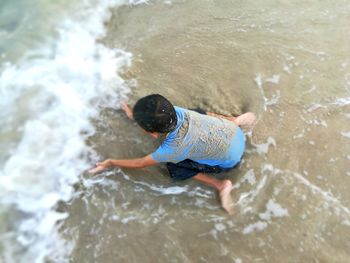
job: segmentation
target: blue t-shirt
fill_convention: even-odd
[[[167,135],[165,139],[156,151],[152,153],[152,158],[159,162],[169,162],[176,163],[188,159],[204,164],[214,166],[218,165],[224,168],[229,168],[234,166],[241,160],[245,147],[245,139],[242,130],[234,123],[230,121],[202,114],[175,106],[175,110],[177,115],[177,125],[175,129]]]

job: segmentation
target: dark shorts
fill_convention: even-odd
[[[166,163],[166,166],[169,172],[170,177],[175,181],[188,179],[198,174],[199,173],[218,173],[228,171],[232,169],[234,167],[230,168],[223,168],[219,166],[212,166],[205,164],[201,164],[197,162],[187,159],[185,160],[177,163]]]

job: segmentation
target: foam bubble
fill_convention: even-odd
[[[278,84],[280,80],[280,75],[274,75],[271,77],[266,79],[265,82],[269,82],[274,84]]]
[[[267,154],[271,145],[274,147],[276,147],[276,142],[274,138],[270,136],[269,136],[266,143],[259,144],[255,144],[252,140],[251,143],[255,148],[255,151],[260,155],[262,155]]]
[[[126,174],[122,173],[124,178],[128,180],[130,180],[137,185],[145,186],[154,192],[161,195],[179,195],[183,193],[188,192],[188,186],[182,186],[184,187],[178,186],[173,186],[169,187],[161,186],[156,185],[142,181],[133,180],[128,176]]]
[[[255,83],[256,83],[259,90],[264,101],[264,111],[268,110],[267,109],[267,106],[270,106],[276,104],[279,100],[281,96],[280,92],[278,89],[270,98],[266,97],[265,91],[263,87],[263,84],[267,82],[275,84],[278,84],[280,79],[280,76],[278,75],[274,75],[271,77],[264,80],[263,81],[262,76],[259,72],[254,79]]]
[[[341,132],[341,135],[347,138],[350,138],[350,132]]]
[[[269,224],[263,221],[258,221],[258,222],[251,224],[245,227],[242,232],[244,233],[242,234],[249,234],[255,231],[261,231],[265,229],[268,225]]]
[[[267,181],[267,176],[265,175],[259,181],[255,188],[248,192],[241,193],[241,194],[237,203],[242,207],[246,207],[251,203],[253,202],[260,192],[265,186]],[[249,212],[251,210],[249,209],[245,211]]]
[[[270,221],[272,217],[281,217],[288,216],[288,210],[284,208],[282,208],[280,204],[276,203],[274,200],[270,199],[266,205],[266,210],[264,213],[260,213],[259,215],[260,219],[267,221]]]
[[[243,182],[247,181],[250,185],[254,185],[256,183],[256,179],[254,171],[254,169],[251,169],[247,171],[240,181]]]

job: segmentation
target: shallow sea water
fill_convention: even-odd
[[[350,114],[350,48],[348,44],[350,4],[346,1],[278,1],[194,1],[150,1],[146,4],[116,8],[107,25],[107,36],[101,41],[108,46],[126,49],[133,54],[132,67],[122,75],[132,89],[130,104],[148,93],[162,93],[176,105],[184,107],[202,107],[207,110],[227,114],[239,114],[246,111],[254,111],[260,119],[252,135],[247,133],[247,153],[238,169],[220,176],[233,180],[234,216],[228,216],[220,207],[214,190],[193,181],[171,183],[163,166],[136,171],[128,170],[114,170],[97,176],[83,175],[84,180],[76,186],[76,197],[59,208],[70,214],[61,227],[61,233],[66,239],[75,241],[71,256],[71,262],[236,262],[349,262],[350,232],[350,195],[348,189],[350,182],[349,120]],[[155,149],[159,143],[150,139],[116,109],[104,108],[96,124],[97,132],[88,142],[102,158],[139,157]]]
[[[0,262],[236,262],[349,262],[350,232],[350,195],[348,189],[350,182],[350,48],[348,39],[350,26],[350,3],[346,1],[239,1],[181,0],[165,1],[113,0],[51,1],[1,0],[0,6]],[[156,149],[160,142],[150,138],[119,111],[119,101],[128,99],[132,105],[138,98],[151,93],[162,93],[176,105],[190,108],[197,107],[223,114],[238,114],[248,111],[256,112],[259,121],[252,134],[247,133],[247,153],[238,169],[218,176],[233,181],[234,216],[229,216],[220,207],[216,193],[208,187],[191,180],[178,183],[171,182],[163,166],[139,170],[116,169],[94,176],[82,172],[100,159],[140,157]]]

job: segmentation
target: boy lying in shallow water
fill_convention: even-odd
[[[142,128],[150,135],[155,138],[162,136],[165,138],[159,148],[154,152],[142,158],[121,160],[109,159],[96,164],[96,167],[89,170],[90,173],[97,173],[112,167],[139,168],[147,167],[161,163],[166,163],[171,178],[175,180],[183,180],[192,178],[214,187],[218,190],[222,206],[229,214],[233,214],[233,202],[230,193],[232,189],[232,182],[229,180],[219,180],[206,174],[211,173],[217,173],[230,170],[239,164],[243,155],[245,148],[245,140],[243,132],[239,126],[246,125],[253,126],[256,120],[255,115],[249,112],[237,117],[225,116],[199,110],[195,111],[173,106],[167,99],[162,96],[157,94],[153,94],[142,98],[135,105],[132,111],[126,104],[122,104],[122,108],[130,119],[134,119],[138,124]]]

